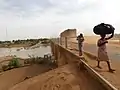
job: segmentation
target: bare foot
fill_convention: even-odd
[[[114,69],[110,69],[109,72],[113,73],[115,70]]]
[[[98,66],[96,66],[100,69],[102,69],[102,67]]]

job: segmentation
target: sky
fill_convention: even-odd
[[[120,20],[120,0],[0,0],[0,40],[4,40],[21,39],[31,38],[50,37],[58,37],[60,33],[61,32],[69,28],[70,29],[75,28],[77,29],[77,33],[84,33],[84,35],[94,35],[93,32],[93,27],[98,24],[102,22],[112,24],[115,28],[115,33],[120,33],[120,24],[119,26]]]

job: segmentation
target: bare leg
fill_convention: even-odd
[[[79,56],[82,56],[82,47],[83,46],[79,45]]]
[[[80,49],[79,52],[79,56],[82,56],[82,53]]]
[[[98,61],[98,63],[97,67],[101,69],[103,68],[101,67],[100,66],[100,61]]]
[[[112,69],[111,68],[110,63],[111,62],[107,61],[109,72],[112,72],[116,70]]]

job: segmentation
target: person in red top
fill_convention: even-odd
[[[78,43],[79,55],[80,56],[82,56],[82,48],[84,40],[83,34],[81,32],[80,35],[77,37]]]

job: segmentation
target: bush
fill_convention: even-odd
[[[20,67],[19,59],[15,57],[16,58],[12,58],[14,59],[10,61],[8,65],[10,68],[16,68]]]

